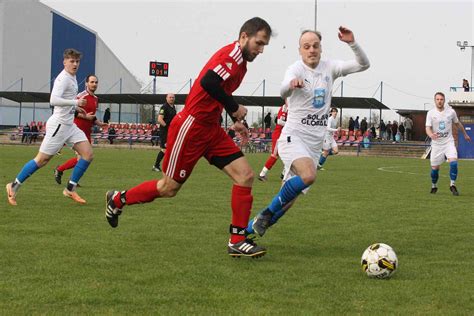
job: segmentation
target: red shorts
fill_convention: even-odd
[[[91,132],[84,132],[90,144],[92,144],[91,137]]]
[[[279,138],[281,134],[281,129],[278,131],[274,131],[272,134],[272,148],[271,155],[275,157],[278,157],[278,152],[277,147],[276,145]]]
[[[195,165],[201,157],[205,157],[211,164],[215,164],[214,162],[216,157],[225,157],[240,154],[240,150],[234,142],[219,125],[202,125],[195,121],[194,117],[185,113],[178,113],[172,121],[168,131],[167,147],[163,163],[163,169],[165,174],[179,183],[184,183],[190,175]]]

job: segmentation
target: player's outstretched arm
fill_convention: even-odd
[[[353,32],[349,29],[345,27],[341,26],[340,25],[338,36],[340,40],[349,44],[353,43],[355,42],[355,38]]]
[[[347,28],[340,26],[338,36],[340,40],[348,44],[349,44],[355,55],[355,60],[352,60],[344,62],[343,63],[341,71],[342,75],[344,76],[351,73],[360,72],[366,70],[370,67],[370,63],[368,57],[362,49],[355,40],[353,32]]]

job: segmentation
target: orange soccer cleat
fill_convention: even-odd
[[[14,206],[18,205],[17,204],[16,199],[16,194],[13,190],[12,187],[12,183],[8,183],[6,186],[7,195],[9,204],[10,204]]]
[[[66,187],[63,191],[63,195],[66,197],[70,198],[76,202],[82,204],[86,204],[86,200],[85,200],[78,195],[77,192],[73,191],[69,191]]]

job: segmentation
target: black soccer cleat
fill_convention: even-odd
[[[265,209],[256,216],[253,221],[252,228],[254,231],[256,233],[261,237],[265,234],[266,230],[271,226],[271,220],[273,216],[273,213],[267,209]]]
[[[59,171],[57,168],[59,167],[56,167],[54,171],[54,173],[55,181],[59,184],[61,184],[62,180],[63,171]]]
[[[450,190],[454,196],[459,196],[459,193],[456,187],[457,186],[452,185],[451,187],[450,185]]]
[[[118,191],[108,191],[106,194],[106,205],[105,216],[107,220],[111,227],[116,228],[118,225],[118,219],[122,212],[122,209],[116,207],[113,199],[116,194],[120,194],[120,192]]]
[[[435,194],[437,192],[438,188],[436,187],[432,187],[430,192],[431,194]]]
[[[266,253],[266,249],[263,247],[257,245],[252,239],[247,238],[239,242],[234,244],[228,243],[228,254],[232,257],[238,258],[241,257],[245,257],[258,258],[264,256]]]

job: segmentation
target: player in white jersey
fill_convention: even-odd
[[[455,184],[458,172],[457,152],[453,136],[453,125],[460,129],[467,141],[471,140],[469,136],[466,132],[461,122],[459,121],[455,111],[449,106],[445,106],[445,97],[443,93],[437,92],[434,97],[435,104],[435,108],[428,111],[426,119],[426,134],[432,139],[431,146],[431,158],[430,156],[432,186],[431,193],[434,194],[437,192],[437,183],[439,176],[439,172],[440,166],[447,157],[450,167],[450,190],[454,196],[458,196],[459,194]]]
[[[330,153],[330,150],[332,150],[332,154],[337,155],[338,153],[338,146],[336,141],[334,137],[334,132],[340,132],[341,127],[337,127],[337,119],[336,119],[338,111],[334,106],[330,111],[330,115],[328,121],[326,133],[323,144],[323,150],[321,155],[319,161],[317,168],[319,170],[324,170],[322,167]]]
[[[86,103],[86,99],[76,99],[78,91],[78,86],[76,76],[80,63],[81,53],[74,49],[65,49],[63,57],[64,70],[56,77],[51,93],[50,102],[54,109],[52,116],[48,120],[46,126],[46,135],[35,158],[26,163],[14,181],[6,185],[8,201],[11,205],[17,205],[16,199],[16,195],[20,187],[26,179],[39,169],[47,164],[51,159],[62,147],[65,143],[69,144],[73,144],[73,149],[80,154],[81,158],[76,165],[67,186],[63,191],[63,195],[70,198],[79,203],[84,204],[86,201],[79,196],[75,190],[78,182],[88,167],[93,158],[92,148],[85,134],[73,122],[76,111],[85,114],[85,110],[82,108]]]
[[[302,58],[287,69],[281,88],[281,97],[288,100],[288,118],[277,144],[279,153],[285,167],[284,183],[279,192],[273,199],[271,203],[252,220],[248,224],[247,233],[256,233],[261,236],[265,233],[266,229],[272,225],[290,208],[297,196],[308,188],[316,180],[316,167],[320,156],[324,138],[327,128],[333,83],[336,78],[352,73],[362,71],[369,67],[369,61],[365,54],[356,42],[352,31],[341,26],[338,35],[340,40],[348,44],[355,54],[355,59],[349,61],[327,60],[321,60],[321,34],[316,31],[303,31],[299,40],[299,52]]]

